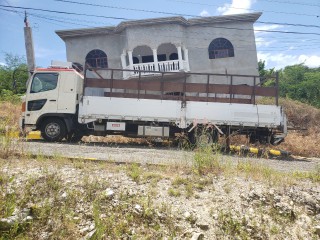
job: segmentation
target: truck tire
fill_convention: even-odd
[[[64,122],[64,121],[58,118],[46,118],[41,125],[41,134],[44,139],[51,142],[55,142],[60,141],[65,137],[67,132],[65,123]]]
[[[72,142],[70,143],[75,143],[80,142],[82,138],[85,135],[79,131],[75,131],[77,130],[73,131],[67,134],[67,141]]]
[[[199,127],[194,130],[192,134],[189,138],[191,143],[198,147],[201,147],[213,145],[213,144],[218,142],[219,135],[217,130],[212,128],[204,129],[206,128]]]

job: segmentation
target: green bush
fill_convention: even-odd
[[[12,104],[17,104],[21,102],[21,95],[19,94],[15,94],[10,90],[4,89],[0,89],[0,101],[4,101],[14,103]]]

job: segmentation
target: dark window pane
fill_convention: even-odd
[[[137,57],[133,57],[133,64],[139,64],[139,59]]]
[[[234,57],[234,50],[233,46],[230,41],[224,38],[218,38],[216,39],[215,39],[210,43],[208,51],[209,53],[209,59],[224,58],[230,57]]]
[[[161,54],[157,55],[158,62],[159,61],[166,61],[166,54]]]
[[[150,56],[142,56],[142,61],[143,63],[154,62],[153,55],[148,55]]]
[[[96,49],[89,52],[86,57],[86,62],[89,66],[97,68],[107,68],[108,66],[107,56],[103,51]]]
[[[171,55],[170,53],[169,59],[172,60],[177,60],[178,58],[178,54],[176,53],[172,53]]]

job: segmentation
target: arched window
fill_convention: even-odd
[[[89,66],[97,68],[107,68],[108,66],[107,56],[106,53],[98,49],[94,49],[87,54],[86,59],[86,63],[90,65]]]
[[[233,46],[230,41],[224,38],[215,38],[210,44],[208,49],[209,53],[209,59],[224,58],[230,57],[234,57],[234,50]]]

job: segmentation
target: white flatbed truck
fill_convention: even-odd
[[[114,134],[137,137],[173,138],[180,134],[184,134],[194,141],[193,134],[200,130],[205,130],[209,140],[216,140],[218,135],[235,133],[247,135],[252,142],[257,141],[277,144],[281,142],[287,134],[286,117],[282,107],[278,105],[278,96],[277,77],[275,87],[264,87],[260,85],[260,76],[233,75],[177,72],[178,73],[115,69],[95,69],[87,66],[79,71],[73,68],[71,63],[65,66],[56,66],[36,69],[28,81],[26,94],[23,100],[20,127],[25,132],[40,130],[43,138],[47,141],[78,140],[86,134],[97,134],[101,135]],[[258,96],[275,97],[275,105],[260,105],[255,103]],[[237,78],[243,78],[248,79],[248,84],[236,85],[233,80]],[[188,80],[190,75],[196,75],[203,80],[196,84]],[[134,71],[136,77],[130,78],[123,78],[125,71]],[[222,84],[214,81],[222,77],[228,79],[228,83]]]

